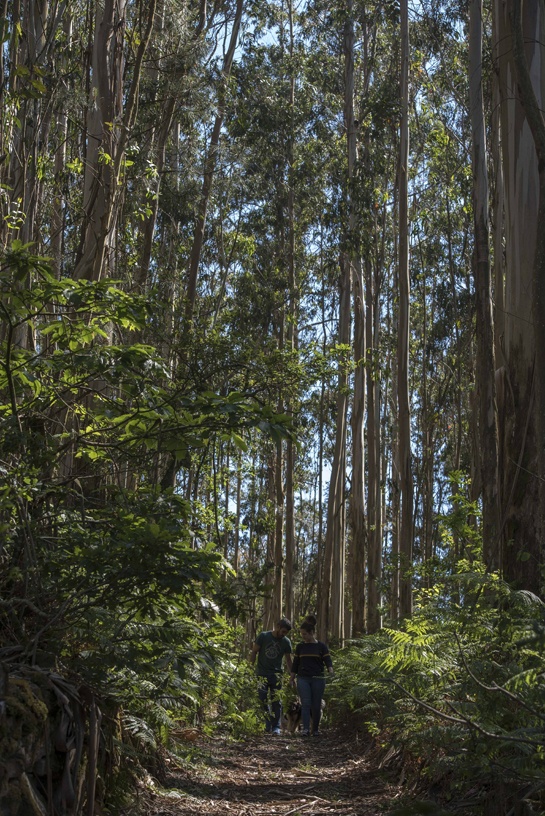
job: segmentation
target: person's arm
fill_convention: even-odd
[[[252,648],[248,658],[251,665],[254,665],[256,657],[259,651],[260,647],[257,643],[252,644]]]
[[[295,681],[296,676],[299,666],[299,655],[297,649],[296,650],[294,658],[292,662],[290,680],[292,684],[296,682]]]
[[[333,675],[334,673],[331,657],[328,650],[327,646],[324,644],[322,644],[323,651],[322,654],[322,659],[327,670],[330,675]]]
[[[285,656],[285,659],[288,671],[291,672],[292,670],[293,660],[292,662],[291,652],[286,652],[284,656]]]

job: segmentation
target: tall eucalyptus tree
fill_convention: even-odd
[[[544,365],[542,351],[543,313],[543,194],[544,164],[542,108],[545,88],[542,72],[535,67],[542,62],[544,54],[543,17],[536,2],[521,5],[514,0],[506,4],[494,3],[494,61],[497,74],[500,106],[501,152],[504,185],[505,293],[504,335],[497,351],[499,432],[503,477],[501,489],[502,523],[502,566],[506,579],[525,589],[540,592],[542,584],[540,570],[543,563],[543,514],[540,487],[543,483],[543,443]]]
[[[352,629],[355,635],[363,634],[365,619],[365,580],[367,532],[365,498],[365,457],[364,436],[366,397],[366,299],[361,251],[361,243],[357,230],[356,176],[358,155],[357,130],[354,106],[355,102],[354,7],[352,0],[347,1],[344,31],[344,116],[346,132],[347,167],[347,204],[346,249],[351,269],[353,296],[354,330],[353,346],[354,362],[354,380],[351,418],[352,448],[352,486],[350,506],[351,538],[351,550]],[[372,581],[377,576],[369,576]]]
[[[206,157],[205,156],[202,187],[200,199],[197,209],[195,223],[195,230],[189,260],[187,280],[185,315],[188,324],[192,320],[195,308],[198,273],[204,239],[204,234],[206,218],[217,159],[221,132],[225,116],[226,96],[233,60],[238,43],[244,5],[244,0],[237,0],[232,21],[229,43],[224,56],[218,93],[218,104]]]
[[[489,228],[487,149],[482,86],[482,40],[483,36],[482,7],[480,0],[471,0],[469,12],[469,81],[472,142],[474,241],[473,266],[475,279],[477,356],[476,375],[479,421],[479,441],[482,494],[482,515],[483,555],[488,566],[493,569],[499,566],[498,552],[499,548],[498,445],[495,382],[494,330],[493,323]]]
[[[411,443],[409,377],[409,325],[410,301],[409,244],[408,184],[409,172],[409,20],[407,0],[401,0],[400,7],[401,60],[400,65],[400,103],[401,107],[398,184],[399,188],[399,269],[398,278],[399,282],[397,368],[398,428],[399,439],[398,448],[401,494],[400,561],[402,575],[400,585],[400,616],[405,617],[412,615],[413,510],[413,481],[411,467]]]

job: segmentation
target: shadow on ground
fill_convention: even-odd
[[[220,740],[202,741],[199,746],[203,760],[191,773],[181,768],[171,768],[166,783],[169,788],[153,793],[145,792],[139,808],[131,809],[125,816],[144,812],[147,816],[296,816],[325,816],[330,813],[339,816],[384,816],[399,795],[399,789],[373,763],[366,745],[332,730],[318,739],[305,739],[298,736],[256,738],[236,743]]]

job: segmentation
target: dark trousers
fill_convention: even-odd
[[[313,677],[297,676],[297,689],[301,701],[302,711],[302,727],[304,731],[310,731],[310,719],[312,715],[313,732],[318,732],[321,715],[321,704],[325,688],[325,678],[320,676]]]
[[[261,676],[258,678],[260,682],[258,689],[258,696],[262,703],[265,714],[266,724],[266,730],[268,733],[280,727],[282,712],[282,708],[280,696],[281,684],[281,674],[271,674],[266,676]]]

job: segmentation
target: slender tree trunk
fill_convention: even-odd
[[[382,529],[380,513],[380,430],[379,385],[375,367],[375,363],[378,346],[378,305],[371,261],[366,263],[367,294],[367,368],[368,372],[367,383],[367,399],[368,403],[367,420],[368,478],[368,620],[367,631],[372,634],[381,628],[381,617],[380,608],[381,604],[380,589],[382,577]]]
[[[422,321],[422,398],[422,407],[420,416],[422,448],[422,531],[424,563],[429,563],[432,556],[433,538],[433,525],[434,507],[433,503],[434,487],[433,481],[434,473],[433,469],[434,453],[433,445],[434,437],[434,422],[435,408],[430,406],[428,373],[430,368],[428,354],[428,320],[433,326],[433,300],[431,306],[428,305],[428,286],[425,278],[422,283],[422,293],[421,300],[423,316]],[[428,572],[423,580],[428,588],[432,583]],[[421,262],[424,267],[424,259],[421,254]],[[431,309],[432,313],[428,319],[428,313]],[[421,252],[421,245],[419,241],[419,249]]]
[[[352,485],[351,506],[352,562],[351,566],[352,584],[352,631],[354,637],[362,636],[365,628],[365,591],[366,553],[368,545],[365,500],[365,453],[364,430],[366,392],[366,373],[365,364],[366,356],[363,276],[360,263],[355,265],[353,282],[354,294],[354,357],[355,361],[354,390],[351,421],[352,429]]]
[[[390,616],[392,624],[397,624],[401,617],[400,605],[401,587],[401,554],[400,550],[401,506],[401,491],[399,473],[398,438],[395,432],[392,440],[391,463],[391,547],[392,570]]]
[[[276,453],[274,477],[275,501],[274,565],[275,575],[273,595],[273,611],[274,623],[282,616],[284,580],[284,509],[285,501],[284,478],[284,447],[283,442],[280,438],[276,444]],[[278,337],[278,348],[281,355],[285,347],[285,319],[283,311],[281,311],[277,333]],[[280,394],[277,410],[279,414],[284,413],[284,400]]]
[[[47,2],[20,2],[16,0],[11,7],[11,35],[7,53],[9,57],[9,92],[5,100],[3,91],[7,76],[0,76],[3,101],[8,104],[6,110],[12,109],[11,116],[3,116],[6,123],[5,148],[1,163],[2,201],[6,203],[2,208],[0,227],[4,245],[10,238],[18,238],[23,244],[34,243],[36,253],[42,252],[37,215],[40,203],[40,192],[41,186],[37,170],[38,166],[39,144],[44,136],[48,137],[51,108],[47,103],[45,90],[35,99],[33,84],[41,81],[41,70],[45,57],[46,27],[51,25],[50,10]],[[34,332],[30,324],[22,323],[14,328],[12,343],[22,348],[35,348]],[[17,282],[16,287],[30,287],[32,282],[28,279]]]
[[[522,7],[522,0],[512,0],[513,53],[517,85],[520,99],[533,139],[537,162],[539,196],[538,197],[537,228],[534,259],[532,271],[532,315],[534,328],[536,353],[534,365],[537,454],[539,485],[539,509],[536,527],[541,540],[545,529],[545,360],[543,354],[545,347],[545,151],[545,119],[543,113],[545,82],[545,74],[542,69],[538,89],[534,88],[525,46],[525,34],[523,30]],[[545,56],[545,49],[542,37],[545,30],[542,8],[538,16],[539,26],[539,37],[535,47],[540,48],[540,60]],[[544,564],[545,548],[542,542],[538,558],[540,567]]]
[[[228,442],[224,468],[222,465],[222,472],[224,469],[224,523],[223,540],[224,558],[227,560],[229,556],[229,546],[230,530],[231,526],[229,517],[230,513],[230,446]]]
[[[121,120],[122,112],[124,61],[123,41],[126,9],[126,0],[105,0],[104,6],[97,5],[96,12],[92,59],[92,82],[90,91],[86,137],[86,152],[83,203],[84,219],[82,227],[81,243],[73,277],[99,280],[109,269],[113,222],[112,215],[115,192],[114,160],[119,136],[118,127],[113,125]]]
[[[409,313],[410,291],[409,255],[408,188],[409,132],[409,32],[407,0],[401,0],[401,112],[399,178],[399,299],[397,365],[398,384],[397,388],[398,404],[399,463],[400,469],[401,504],[400,551],[401,564],[400,611],[401,617],[409,617],[412,613],[413,510],[413,482],[412,478],[409,379]]]
[[[498,368],[505,366],[505,356],[503,350],[505,327],[504,323],[505,309],[505,262],[503,242],[504,238],[504,187],[503,168],[501,159],[502,143],[500,108],[500,91],[496,70],[492,76],[493,84],[492,137],[492,154],[494,174],[494,186],[492,204],[494,261],[494,300],[495,304],[494,315],[495,359]],[[497,41],[496,26],[496,19],[494,15],[493,20],[493,41]]]
[[[230,40],[223,65],[218,96],[218,109],[214,123],[207,156],[205,161],[203,181],[196,217],[195,229],[189,262],[186,295],[186,307],[185,311],[186,327],[190,326],[194,314],[196,299],[198,273],[204,238],[207,213],[218,156],[221,131],[225,115],[227,86],[238,39],[243,9],[244,0],[237,0],[234,19],[231,31]]]
[[[6,70],[5,65],[6,61],[6,57],[9,53],[9,45],[7,53],[4,48],[0,48],[0,110],[4,110],[5,104],[7,84],[5,78]],[[0,155],[4,155],[5,151],[5,135],[4,124],[2,121],[0,128]],[[0,19],[7,20],[8,0],[1,0],[0,5]],[[12,0],[11,6],[15,9],[16,4],[16,0]],[[0,216],[4,216],[3,208],[0,207]],[[3,174],[0,168],[0,181],[2,178]]]
[[[274,568],[275,576],[273,594],[273,617],[275,622],[282,616],[284,565],[284,492],[283,469],[284,460],[282,440],[278,440],[276,448],[275,475],[275,507]]]
[[[294,54],[294,33],[293,2],[289,0],[288,8],[289,20],[290,92],[290,132],[288,142],[288,166],[287,170],[288,186],[288,288],[289,318],[287,330],[287,344],[293,360],[297,349],[297,324],[299,292],[296,273],[295,208],[294,141],[295,137],[294,115],[295,109],[295,70],[293,62]],[[294,571],[295,549],[295,481],[296,449],[292,440],[286,442],[286,549],[285,572],[285,613],[290,621],[294,618]],[[287,401],[287,415],[293,418],[293,397],[289,395]]]
[[[295,590],[294,581],[296,533],[295,528],[295,497],[294,492],[295,462],[295,444],[289,439],[286,445],[286,541],[285,566],[285,596],[284,613],[291,622],[294,616]]]
[[[136,286],[138,291],[145,293],[148,287],[148,279],[155,231],[158,218],[160,189],[166,156],[167,141],[171,130],[176,98],[172,95],[166,103],[158,132],[154,158],[156,166],[156,184],[153,201],[150,202],[152,211],[145,219],[142,230],[142,246],[141,257],[136,276]]]
[[[506,474],[506,468],[503,459],[504,447],[500,442],[505,438],[504,423],[504,409],[505,405],[504,390],[507,380],[505,375],[507,370],[504,350],[505,328],[505,291],[504,220],[504,186],[503,169],[501,157],[502,145],[500,106],[500,92],[497,71],[493,72],[492,151],[494,174],[494,192],[492,202],[494,261],[493,277],[494,281],[494,342],[496,367],[495,371],[498,437],[498,511],[500,524],[491,556],[491,562],[503,575],[503,545],[502,510],[505,501],[504,490],[504,479],[500,474]],[[496,25],[496,15],[493,15],[493,42],[497,42]]]
[[[505,578],[515,586],[540,593],[542,582],[540,576],[543,559],[543,533],[540,495],[543,424],[541,420],[543,355],[541,342],[543,301],[542,293],[541,244],[545,234],[543,227],[543,149],[541,139],[542,121],[538,108],[543,108],[545,81],[543,70],[545,51],[545,22],[541,7],[536,2],[526,2],[522,11],[515,0],[504,4],[498,0],[494,4],[494,53],[500,99],[501,146],[505,197],[505,302],[509,305],[505,313],[502,349],[505,360],[498,377],[499,411],[501,432],[500,455],[503,466],[502,511],[502,564]]]
[[[1,78],[2,95],[0,99],[2,110],[6,110],[6,102],[11,98],[16,98],[22,79],[19,75],[19,67],[24,63],[26,43],[19,33],[23,28],[21,0],[13,0],[11,7],[11,27],[10,38],[8,46],[7,61],[9,68],[9,77],[7,93],[5,91],[5,80],[3,72]],[[11,121],[7,123],[2,148],[4,159],[0,164],[0,179],[3,190],[9,190],[15,192],[15,184],[18,156],[16,150],[10,147],[17,144],[21,138],[22,120],[18,117],[11,117]],[[14,204],[17,200],[12,193],[9,197],[0,196],[0,203],[1,213],[0,228],[2,239],[2,246],[6,246],[9,240],[11,231],[10,216]],[[12,154],[8,159],[5,155],[9,146]],[[2,59],[5,51],[2,46]]]
[[[339,626],[342,616],[339,612],[342,601],[340,595],[341,586],[332,586],[334,564],[339,567],[344,560],[344,551],[345,533],[343,525],[344,519],[345,483],[345,464],[348,392],[348,361],[342,358],[339,362],[337,385],[335,442],[328,496],[327,515],[321,590],[321,598],[319,620],[320,632],[323,637],[331,634],[337,638],[341,637]],[[347,348],[350,343],[350,324],[351,268],[349,259],[343,251],[340,262],[339,331],[339,344]],[[340,578],[339,569],[334,572]]]
[[[325,549],[324,544],[324,505],[323,501],[324,483],[324,429],[326,418],[325,413],[326,387],[324,375],[322,375],[320,387],[319,429],[318,452],[318,521],[317,544],[317,609],[321,611],[323,607],[324,589],[324,577],[325,573],[324,564]],[[323,247],[323,221],[320,225],[320,262],[321,294],[320,303],[321,307],[322,353],[325,360],[326,358],[328,337],[325,304],[325,291]],[[326,628],[322,623],[324,633]],[[329,584],[327,590],[329,593]]]
[[[365,293],[357,229],[356,196],[357,130],[354,111],[354,27],[352,0],[347,0],[347,17],[344,30],[344,116],[347,141],[348,188],[347,192],[348,214],[347,242],[353,289],[354,327],[353,351],[354,357],[354,391],[351,420],[352,432],[352,479],[351,512],[352,556],[351,560],[352,608],[353,612],[352,625],[354,636],[362,635],[364,631],[366,528],[365,511],[365,466],[364,433],[366,385],[365,362],[366,358],[365,309]]]
[[[236,499],[236,520],[234,532],[234,545],[233,568],[237,576],[240,569],[240,535],[241,521],[242,499],[242,455],[240,450],[237,455],[237,476]]]
[[[270,527],[266,535],[266,547],[265,558],[266,570],[264,578],[264,594],[263,625],[267,630],[274,626],[276,613],[275,606],[276,566],[275,559],[276,553],[275,548],[277,523],[276,504],[277,500],[276,491],[276,458],[272,453],[269,458],[267,471],[268,505],[274,511],[270,520]]]
[[[58,180],[52,213],[51,234],[51,250],[52,264],[56,277],[60,280],[62,273],[63,254],[64,208],[65,204],[60,180],[66,164],[66,151],[68,127],[68,117],[64,111],[59,111],[57,115],[56,128],[56,138],[57,144],[54,163],[55,177]]]
[[[330,622],[332,635],[339,645],[343,644],[344,630],[345,590],[346,532],[346,508],[345,493],[343,488],[342,497],[339,505],[338,524],[335,531],[336,539],[333,549],[331,593],[330,598]],[[346,477],[346,432],[341,455],[340,472]]]
[[[470,0],[469,68],[470,82],[470,110],[472,141],[474,244],[473,266],[476,298],[476,335],[477,351],[476,360],[477,382],[482,500],[483,554],[486,563],[492,569],[497,569],[497,547],[499,532],[499,521],[497,459],[498,442],[496,410],[494,342],[489,235],[487,152],[482,91],[482,0]]]
[[[85,172],[83,198],[83,219],[80,243],[73,277],[97,280],[111,272],[113,265],[113,241],[123,187],[119,182],[124,171],[125,149],[133,129],[137,110],[138,94],[144,56],[150,40],[153,27],[157,0],[151,0],[147,7],[134,64],[131,85],[126,93],[124,86],[125,61],[124,52],[124,32],[126,20],[126,0],[105,0],[103,7],[97,5],[93,44],[91,81],[86,128]]]

